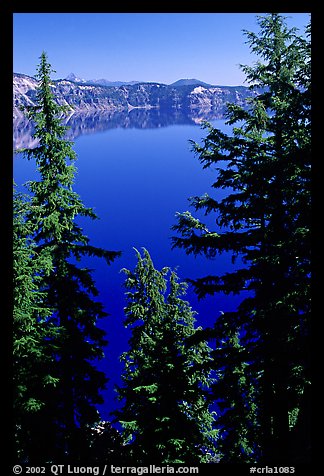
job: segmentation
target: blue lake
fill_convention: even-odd
[[[81,222],[84,232],[90,239],[91,244],[111,250],[122,250],[122,256],[109,266],[99,259],[86,260],[86,264],[92,268],[100,295],[100,299],[109,315],[98,324],[107,331],[106,359],[98,364],[99,368],[105,371],[110,380],[105,393],[105,404],[100,410],[103,419],[109,419],[108,413],[119,404],[115,401],[114,385],[119,382],[121,367],[119,355],[127,349],[128,331],[123,328],[123,308],[125,304],[123,284],[126,276],[119,271],[124,267],[132,269],[137,265],[133,246],[139,250],[143,247],[147,248],[157,269],[167,266],[176,268],[180,279],[201,277],[210,274],[221,274],[232,267],[230,257],[221,255],[214,260],[199,257],[187,256],[183,250],[171,249],[172,225],[176,224],[175,213],[190,210],[188,197],[208,192],[215,197],[220,192],[210,189],[215,177],[213,170],[204,170],[193,152],[189,139],[200,142],[207,132],[198,125],[188,124],[174,124],[162,127],[116,127],[79,135],[74,141],[74,149],[77,153],[75,189],[80,195],[85,205],[93,208],[99,217],[97,221],[85,220]],[[234,310],[242,298],[219,295],[199,301],[189,287],[186,298],[197,313],[197,325],[212,326],[221,311]],[[35,177],[35,164],[18,155],[14,159],[14,178],[20,189],[24,182]],[[230,129],[221,119],[210,121],[214,126],[229,133]],[[212,227],[212,217],[207,217],[208,222]]]

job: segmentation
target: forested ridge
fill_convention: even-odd
[[[123,367],[120,386],[116,390],[121,404],[108,421],[103,420],[97,408],[103,401],[102,393],[110,376],[109,360],[105,372],[97,370],[98,359],[105,362],[104,347],[119,336],[106,335],[99,325],[106,316],[91,269],[84,266],[82,258],[104,259],[108,266],[121,256],[117,242],[112,251],[93,246],[78,223],[80,216],[96,221],[97,215],[74,190],[77,158],[63,122],[66,109],[57,103],[51,84],[52,68],[44,51],[41,55],[36,77],[38,85],[34,104],[24,108],[24,114],[34,122],[37,147],[18,150],[26,159],[34,162],[39,177],[26,183],[28,193],[22,195],[14,182],[13,205],[13,392],[12,458],[14,462],[38,465],[48,463],[176,464],[255,463],[285,466],[311,462],[311,366],[310,362],[311,276],[311,59],[310,23],[302,34],[287,27],[284,16],[276,13],[257,16],[259,33],[244,31],[249,48],[259,59],[251,66],[241,65],[252,93],[246,105],[227,104],[226,121],[233,128],[230,136],[205,122],[203,144],[192,143],[192,149],[204,169],[213,169],[215,178],[208,193],[190,198],[190,210],[177,212],[173,230],[172,246],[192,255],[201,255],[214,260],[214,274],[181,282],[176,271],[166,266],[157,270],[148,249],[134,250],[137,260],[136,268],[122,270],[125,275],[124,325],[130,330],[129,348],[120,354]],[[211,326],[202,328],[186,296],[187,287],[192,286],[200,299],[219,293],[243,296],[235,312],[224,310]],[[218,275],[217,256],[230,252],[235,270]],[[227,190],[216,199],[214,191]]]

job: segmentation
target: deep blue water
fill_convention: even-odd
[[[216,197],[219,192],[210,189],[215,177],[213,170],[204,170],[191,149],[189,138],[199,142],[207,133],[200,126],[187,124],[153,128],[115,128],[80,136],[75,141],[74,148],[77,154],[75,190],[79,193],[85,205],[94,208],[100,219],[95,221],[85,219],[81,222],[85,233],[90,239],[90,244],[112,250],[121,250],[123,255],[108,267],[105,262],[95,258],[85,263],[94,270],[94,275],[101,299],[109,316],[98,324],[106,330],[109,343],[106,349],[106,359],[99,363],[99,368],[105,371],[110,380],[105,393],[105,404],[100,409],[103,418],[108,419],[108,412],[116,407],[114,385],[119,382],[119,376],[122,369],[118,359],[121,353],[127,349],[128,332],[123,328],[123,308],[125,304],[123,284],[126,276],[119,271],[124,267],[132,269],[137,265],[133,246],[139,250],[143,247],[148,249],[155,265],[159,269],[165,266],[176,267],[180,279],[201,277],[211,273],[220,274],[230,269],[230,257],[221,255],[214,260],[186,255],[184,250],[171,249],[171,236],[175,234],[170,227],[176,223],[175,215],[177,211],[190,210],[188,197],[208,192]],[[186,298],[197,313],[197,325],[212,326],[220,311],[234,310],[241,298],[219,295],[199,301],[190,288]],[[19,187],[26,181],[35,177],[35,164],[17,155],[14,159],[14,178]],[[230,132],[223,120],[214,120],[213,125],[225,131]],[[212,223],[210,216],[207,220]]]

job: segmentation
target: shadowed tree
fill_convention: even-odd
[[[196,332],[194,314],[188,303],[182,299],[187,287],[185,283],[179,283],[176,274],[166,267],[159,271],[155,269],[148,251],[144,249],[143,257],[136,251],[138,261],[134,272],[123,270],[126,274],[127,301],[125,326],[131,328],[130,349],[121,356],[125,367],[122,375],[123,385],[118,390],[119,396],[123,401],[122,409],[114,413],[124,428],[124,436],[130,449],[131,461],[137,464],[148,463],[192,463],[207,460],[215,451],[215,441],[217,432],[213,429],[213,415],[209,408],[209,403],[205,393],[212,382],[209,370],[205,370],[203,364],[210,359],[210,349],[204,341],[187,347],[186,340]]]
[[[97,325],[98,320],[106,316],[102,305],[97,299],[98,293],[90,269],[79,264],[83,257],[95,257],[104,258],[109,265],[120,253],[106,250],[90,245],[89,238],[85,236],[78,222],[79,217],[98,218],[93,210],[84,206],[81,199],[73,189],[73,185],[76,169],[73,163],[77,157],[70,142],[64,139],[66,128],[62,124],[62,117],[65,109],[57,104],[51,88],[50,74],[52,70],[45,53],[42,53],[37,75],[39,83],[36,100],[37,105],[28,111],[28,115],[35,123],[34,138],[39,141],[35,148],[22,150],[27,159],[34,159],[36,163],[39,179],[28,182],[28,187],[31,193],[31,206],[26,215],[37,254],[45,251],[51,260],[51,271],[43,275],[38,284],[39,290],[43,293],[45,307],[51,309],[51,314],[41,325],[47,329],[53,326],[60,331],[54,336],[46,335],[48,370],[57,380],[56,386],[48,391],[44,389],[43,399],[44,405],[37,413],[38,421],[34,421],[33,434],[31,438],[29,458],[35,461],[60,461],[64,458],[75,460],[79,451],[77,442],[80,429],[101,420],[95,406],[103,401],[100,392],[105,386],[106,376],[95,368],[94,362],[103,357],[103,348],[106,343],[104,332]]]
[[[49,362],[47,345],[44,339],[55,336],[59,329],[44,324],[51,314],[51,309],[45,306],[44,292],[39,291],[39,284],[44,276],[48,276],[52,269],[51,257],[45,252],[37,253],[35,244],[30,237],[31,233],[30,223],[26,221],[26,215],[30,205],[28,198],[14,189],[13,204],[13,397],[14,433],[14,461],[24,461],[28,456],[28,450],[34,418],[44,405],[43,389],[47,387],[52,388],[57,383],[57,379],[52,377],[48,369]]]
[[[213,168],[217,175],[212,189],[229,191],[224,198],[217,199],[207,194],[191,198],[193,209],[215,217],[216,227],[212,230],[188,211],[178,214],[178,222],[173,228],[182,236],[173,238],[173,246],[185,249],[188,254],[201,254],[211,259],[222,253],[231,253],[236,269],[221,276],[213,275],[190,281],[201,299],[207,294],[249,292],[249,296],[243,299],[236,312],[225,312],[218,320],[212,334],[223,348],[212,366],[221,374],[220,383],[214,387],[216,399],[224,399],[228,409],[220,420],[225,429],[223,436],[234,461],[250,461],[255,459],[278,464],[308,459],[309,443],[308,414],[309,402],[310,260],[311,118],[310,37],[310,25],[306,29],[305,36],[298,36],[296,29],[288,29],[284,17],[277,13],[258,17],[259,33],[245,32],[251,51],[262,58],[252,66],[242,66],[254,95],[245,108],[235,105],[228,105],[227,124],[234,125],[231,136],[206,124],[207,134],[202,145],[193,144],[203,168]],[[245,412],[240,405],[232,405],[226,394],[227,382],[232,389],[233,373],[243,369],[254,389],[252,396],[245,387],[239,388],[243,380],[236,381],[237,389],[245,403],[245,408],[254,408],[256,413]],[[250,442],[245,450],[237,439],[244,420]],[[230,352],[224,351],[234,337],[238,340]],[[251,420],[255,426],[255,437],[250,430]],[[249,449],[259,447],[251,453]]]

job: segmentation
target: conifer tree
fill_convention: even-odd
[[[37,107],[29,109],[28,116],[36,123],[34,136],[38,141],[37,147],[23,151],[27,158],[35,160],[40,179],[28,182],[28,186],[31,193],[31,208],[26,217],[32,229],[31,237],[35,241],[37,254],[45,249],[51,260],[52,269],[49,275],[43,275],[38,289],[45,295],[44,305],[52,310],[44,326],[53,326],[61,329],[55,337],[46,337],[50,361],[49,370],[58,380],[56,387],[44,395],[44,404],[39,414],[39,424],[34,426],[33,447],[34,453],[29,456],[39,462],[41,457],[45,461],[62,461],[63,456],[74,460],[78,453],[78,435],[80,427],[95,423],[99,418],[95,405],[103,401],[99,392],[104,388],[106,381],[105,375],[96,369],[93,362],[103,357],[103,347],[106,343],[104,332],[97,325],[97,321],[106,315],[102,304],[96,300],[98,294],[91,270],[78,264],[84,255],[104,258],[109,264],[118,256],[119,252],[107,251],[89,244],[89,238],[84,235],[80,226],[77,222],[78,217],[98,218],[93,210],[84,206],[81,199],[73,189],[74,178],[76,169],[72,162],[77,158],[70,142],[64,139],[66,128],[62,124],[62,114],[66,110],[57,104],[51,88],[50,74],[52,70],[44,51],[40,59],[37,77],[39,84],[37,92]]]
[[[238,336],[243,350],[241,360],[237,361],[235,348],[213,364],[227,384],[226,369],[237,372],[242,365],[253,370],[251,377],[255,391],[253,396],[241,391],[246,406],[257,408],[256,437],[249,447],[258,445],[262,461],[279,463],[307,457],[309,438],[301,447],[302,435],[307,431],[309,380],[310,259],[310,169],[311,165],[310,118],[310,25],[306,29],[306,37],[297,36],[296,29],[288,29],[284,18],[277,13],[258,17],[260,33],[245,32],[250,49],[263,60],[242,68],[255,95],[245,108],[235,105],[228,105],[227,124],[236,125],[231,136],[206,124],[208,132],[202,146],[194,143],[194,148],[204,168],[213,168],[218,172],[212,189],[229,189],[227,196],[217,199],[207,194],[190,199],[195,210],[215,215],[216,228],[212,230],[188,211],[178,214],[178,224],[173,227],[183,236],[174,238],[173,245],[185,249],[188,254],[203,254],[209,259],[225,252],[231,253],[237,269],[222,276],[213,275],[191,281],[200,297],[221,292],[228,294],[249,291],[249,297],[243,299],[236,312],[226,312],[218,319],[213,335],[227,347],[234,335]],[[221,418],[227,429],[227,445],[239,449],[235,458],[250,461],[251,456],[238,444],[232,410]],[[221,387],[217,387],[215,398],[227,398]],[[245,422],[246,435],[248,431],[251,421],[248,417]],[[237,405],[237,419],[243,410]]]
[[[212,329],[203,331],[206,337],[214,337],[216,346],[211,355],[218,365],[216,381],[213,386],[213,392],[217,399],[218,414],[217,423],[219,430],[218,448],[222,456],[221,463],[239,463],[243,462],[252,463],[258,460],[260,453],[258,445],[259,428],[258,423],[257,394],[258,383],[253,366],[253,362],[249,362],[242,338],[237,331],[234,331],[227,325],[225,335],[223,327],[219,333],[216,327]],[[223,362],[224,366],[220,367]]]
[[[36,246],[30,237],[31,233],[30,225],[26,220],[26,215],[29,208],[28,198],[14,189],[13,206],[13,340],[13,387],[14,443],[14,461],[25,461],[28,456],[28,451],[33,425],[37,414],[44,405],[43,388],[53,388],[58,381],[49,373],[47,366],[49,364],[48,351],[44,346],[46,337],[53,337],[58,330],[43,325],[51,314],[51,309],[44,306],[44,295],[39,289],[39,284],[43,276],[51,272],[51,257],[45,251],[40,254],[36,252]]]
[[[196,332],[194,325],[194,313],[187,302],[182,299],[187,285],[179,282],[176,274],[166,267],[159,271],[155,269],[148,251],[144,249],[144,257],[136,250],[138,261],[134,272],[123,270],[126,274],[127,301],[125,326],[131,328],[130,349],[121,356],[125,368],[122,376],[123,386],[118,388],[119,396],[123,401],[123,408],[115,413],[124,428],[124,436],[130,448],[131,461],[137,464],[148,463],[192,463],[207,460],[209,455],[213,455],[216,432],[213,428],[213,415],[209,409],[209,403],[205,394],[212,381],[203,364],[210,359],[208,346],[204,341],[191,346],[186,345],[187,340]]]

